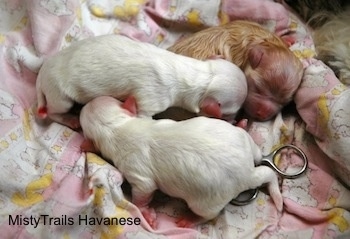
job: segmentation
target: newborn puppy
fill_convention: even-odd
[[[262,121],[268,120],[275,116],[283,107],[291,101],[301,81],[303,70],[303,66],[297,57],[291,52],[286,44],[276,35],[265,29],[257,23],[246,21],[234,21],[224,25],[213,27],[198,32],[174,44],[169,50],[182,55],[193,57],[197,59],[205,59],[212,55],[221,55],[241,68],[246,75],[248,86],[248,95],[243,106],[246,113],[253,118]]]
[[[127,109],[132,103],[124,104],[112,97],[102,96],[94,99],[85,105],[81,112],[80,121],[83,132],[86,138],[92,140],[95,147],[100,150],[103,157],[110,159],[130,184],[132,188],[132,202],[139,207],[151,225],[155,222],[148,211],[147,206],[152,199],[154,191],[158,189],[171,196],[185,200],[192,211],[204,220],[210,220],[217,216],[229,201],[245,190],[258,187],[266,183],[270,194],[278,210],[282,211],[283,201],[279,188],[277,177],[273,170],[266,166],[254,166],[260,162],[262,155],[259,148],[245,130],[234,126],[222,120],[204,117],[198,117],[178,122],[166,119],[162,120],[154,120],[150,118],[137,118]],[[177,223],[181,226],[192,226],[193,221],[185,218]]]
[[[205,115],[228,120],[232,120],[244,101],[247,93],[247,86],[244,74],[239,68],[230,62],[222,59],[213,59],[202,61],[176,54],[147,43],[138,42],[121,35],[105,35],[76,42],[44,62],[39,72],[37,82],[38,116],[43,119],[48,116],[52,119],[73,128],[79,127],[79,121],[77,117],[67,114],[75,102],[83,104],[98,96],[105,95],[112,96],[120,100],[125,100],[129,95],[136,98],[138,115],[142,117],[150,117],[157,113],[161,112],[171,106],[177,106],[196,113],[200,112]]]

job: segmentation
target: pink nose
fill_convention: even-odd
[[[274,113],[270,107],[262,105],[260,105],[259,109],[256,111],[255,116],[258,120],[265,121],[266,121],[273,117]]]

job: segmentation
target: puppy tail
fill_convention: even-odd
[[[276,207],[280,213],[283,209],[283,198],[281,192],[279,188],[278,177],[274,171],[270,168],[267,166],[257,166],[259,167],[255,167],[254,173],[252,174],[251,181],[251,188],[256,188],[262,185],[267,184],[267,188],[272,200]]]
[[[279,186],[278,177],[276,173],[270,168],[267,166],[258,166],[261,164],[262,158],[262,153],[260,149],[253,139],[250,136],[248,137],[250,142],[252,153],[253,151],[254,162],[257,167],[256,168],[257,181],[261,186],[261,182],[263,184],[267,183],[267,187],[270,195],[278,211],[281,212],[283,209],[283,199]]]
[[[280,213],[283,209],[283,198],[281,192],[279,188],[279,185],[277,176],[273,171],[273,179],[268,183],[267,187],[270,195],[273,201],[276,206],[277,209]]]
[[[44,119],[46,118],[48,114],[48,110],[46,104],[46,99],[44,93],[40,90],[42,89],[38,89],[37,96],[37,115],[40,119]]]

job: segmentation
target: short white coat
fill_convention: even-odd
[[[278,210],[282,210],[283,200],[279,188],[277,176],[273,170],[266,166],[256,166],[262,158],[261,151],[247,132],[243,129],[232,125],[222,120],[203,117],[197,117],[187,120],[178,122],[166,119],[162,120],[155,120],[148,118],[137,118],[131,115],[127,110],[122,108],[120,102],[110,97],[98,97],[84,106],[81,112],[80,121],[83,132],[86,138],[91,139],[103,156],[111,160],[132,186],[132,200],[135,205],[142,207],[146,206],[152,198],[153,192],[158,189],[171,196],[184,199],[192,211],[207,220],[216,217],[229,201],[245,190],[256,188],[266,183],[270,194]]]
[[[131,95],[135,97],[137,102],[138,115],[142,117],[149,117],[161,112],[172,106],[177,106],[198,114],[206,99],[214,100],[220,105],[222,117],[232,120],[246,98],[247,92],[247,85],[244,73],[234,64],[222,59],[211,59],[202,61],[176,54],[148,43],[138,42],[121,35],[105,35],[86,39],[74,43],[57,54],[45,60],[39,72],[37,80],[37,88],[38,108],[47,107],[47,115],[52,119],[62,123],[62,115],[68,112],[75,102],[84,104],[98,96],[107,95],[122,100]]]

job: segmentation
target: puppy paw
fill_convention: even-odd
[[[145,207],[140,209],[143,216],[148,223],[152,228],[152,229],[156,229],[158,225],[157,222],[157,216],[155,210],[153,208]]]
[[[41,107],[37,109],[37,114],[38,118],[43,119],[45,119],[46,118],[48,114],[47,111],[48,111],[46,107]]]
[[[187,228],[192,228],[201,223],[205,221],[207,221],[206,220],[196,215],[191,213],[179,218],[176,222],[175,222],[178,227]]]
[[[96,154],[100,153],[98,149],[96,148],[91,140],[85,139],[80,146],[81,151],[84,152],[91,152]]]
[[[191,220],[187,218],[183,218],[179,219],[177,222],[176,220],[176,225],[179,227],[186,228],[190,228],[194,227],[195,223]]]
[[[67,122],[68,127],[72,128],[73,129],[79,129],[81,127],[80,123],[79,118],[74,118],[76,117],[69,119]]]
[[[241,128],[245,130],[247,130],[248,124],[248,119],[243,119],[239,121],[236,123],[236,126]]]

